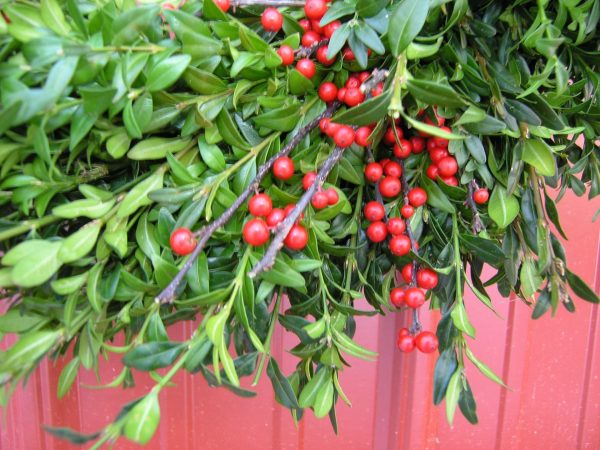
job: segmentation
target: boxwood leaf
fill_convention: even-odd
[[[388,40],[392,54],[396,57],[402,53],[419,33],[424,25],[426,20],[429,7],[429,0],[402,0],[391,14],[388,32]]]
[[[492,193],[489,204],[488,209],[489,214],[493,221],[501,228],[506,228],[517,216],[520,210],[519,203],[513,195],[508,196],[505,189],[497,184]]]
[[[169,342],[159,341],[161,342],[151,342],[139,345],[125,355],[122,360],[124,365],[144,371],[148,371],[157,369],[167,367],[173,363],[186,347],[185,343]]]
[[[555,159],[551,150],[545,142],[534,139],[528,139],[524,141],[522,157],[523,160],[535,168],[540,175],[547,176],[553,176],[556,171]]]
[[[142,445],[148,443],[153,436],[158,426],[160,419],[160,408],[158,400],[158,391],[152,391],[140,401],[128,412],[126,421],[123,428],[123,435],[128,439]]]
[[[162,60],[151,69],[148,76],[146,87],[150,92],[154,92],[166,89],[176,82],[181,76],[188,66],[191,60],[191,55],[174,55]]]
[[[567,269],[566,270],[566,277],[570,287],[577,296],[586,301],[594,303],[600,303],[600,299],[596,293],[578,276],[574,273]]]

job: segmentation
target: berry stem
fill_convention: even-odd
[[[471,226],[474,233],[477,234],[482,231],[485,230],[485,226],[482,221],[479,215],[473,196],[476,188],[476,184],[474,180],[471,180],[468,185],[468,193],[466,201],[472,212],[472,221]]]
[[[248,275],[253,278],[272,267],[278,253],[283,246],[283,242],[290,230],[307,206],[318,187],[321,187],[332,169],[341,158],[343,154],[344,149],[336,146],[332,153],[328,157],[319,169],[316,177],[313,183],[309,188],[302,196],[288,216],[275,228],[275,235],[264,256]]]
[[[291,152],[310,131],[317,127],[321,119],[332,115],[334,111],[338,108],[339,104],[336,102],[331,105],[320,115],[299,130],[297,133],[283,149],[258,168],[257,174],[252,182],[236,199],[232,204],[221,216],[205,226],[195,234],[199,239],[196,247],[188,259],[168,285],[155,299],[155,301],[162,304],[167,303],[172,303],[176,296],[176,292],[183,280],[186,274],[190,269],[212,235],[216,230],[227,223],[239,208],[258,188],[262,180],[269,172],[274,163],[279,157],[286,156]]]

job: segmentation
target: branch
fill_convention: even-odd
[[[297,133],[290,141],[280,152],[273,156],[259,168],[256,176],[250,185],[241,193],[227,210],[218,218],[195,233],[195,236],[199,238],[196,247],[188,259],[166,288],[154,299],[159,303],[172,303],[176,296],[176,291],[182,282],[186,274],[190,269],[212,235],[217,229],[226,224],[239,208],[258,188],[262,180],[269,172],[274,163],[279,157],[286,156],[292,151],[309,132],[318,126],[320,120],[325,117],[330,117],[340,104],[334,101],[324,112],[309,123],[300,129]]]
[[[472,212],[473,217],[471,226],[474,233],[477,234],[482,231],[485,230],[485,226],[482,221],[480,217],[475,203],[473,197],[474,191],[477,186],[473,179],[468,185],[468,195],[466,201]]]
[[[385,80],[389,75],[389,71],[386,69],[381,69],[375,68],[372,72],[370,78],[365,81],[365,82],[361,84],[360,89],[363,93],[368,94],[381,82]]]
[[[311,56],[317,49],[326,45],[328,45],[329,41],[329,39],[323,39],[307,47],[302,47],[296,50],[295,53],[297,57],[302,58],[307,58]]]
[[[288,216],[275,228],[275,236],[272,241],[263,257],[255,267],[249,273],[250,278],[254,278],[262,272],[270,269],[275,262],[277,254],[283,246],[283,242],[292,227],[307,206],[319,186],[320,188],[336,163],[341,159],[344,149],[340,147],[335,147],[334,151],[330,154],[324,163],[318,170],[315,180],[308,190],[302,196]]]

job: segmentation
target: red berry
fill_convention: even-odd
[[[393,151],[395,156],[398,158],[403,159],[407,158],[412,152],[412,146],[411,141],[404,139],[400,139],[399,143],[394,143]]]
[[[280,180],[287,180],[293,176],[294,172],[294,164],[292,159],[286,156],[282,156],[275,160],[273,167],[273,173],[276,178]]]
[[[437,285],[439,280],[436,272],[428,268],[424,268],[417,271],[417,285],[422,288],[427,290],[434,289]]]
[[[299,19],[299,24],[303,29],[305,31],[310,31],[312,28],[311,23],[312,22],[306,19],[301,19],[300,21]]]
[[[401,336],[405,336],[410,335],[410,332],[408,328],[404,327],[399,330],[398,334],[399,338]]]
[[[343,59],[348,61],[352,61],[355,60],[355,56],[352,50],[348,47],[345,47],[343,51]]]
[[[304,10],[306,17],[310,19],[317,20],[321,19],[327,11],[328,8],[326,2],[323,0],[307,0],[304,6]]]
[[[401,274],[403,279],[407,284],[411,284],[412,282],[413,264],[411,263],[407,263],[402,269]]]
[[[400,178],[402,174],[402,167],[398,162],[394,161],[390,161],[385,165],[384,170],[385,175],[393,177]]]
[[[410,141],[412,145],[412,152],[416,154],[423,152],[425,148],[425,141],[422,137],[416,136],[410,137]]]
[[[327,132],[331,119],[329,118],[322,118],[319,122],[319,127],[322,133],[327,134]]]
[[[385,158],[380,160],[380,163],[383,168],[385,168],[385,167],[391,160],[389,158]]]
[[[430,164],[427,168],[426,171],[426,175],[431,179],[435,181],[438,175],[438,169],[437,165],[433,164]]]
[[[315,180],[317,175],[315,172],[309,172],[304,175],[304,176],[302,180],[302,183],[304,190],[308,190],[311,187]]]
[[[306,31],[303,35],[301,40],[302,46],[306,47],[310,47],[314,44],[318,43],[321,39],[320,35],[316,32],[311,30],[312,31]]]
[[[170,239],[170,246],[173,252],[181,256],[187,255],[191,253],[196,248],[197,242],[192,232],[187,228],[182,227],[177,229],[171,234]]]
[[[345,84],[345,86],[347,89],[352,88],[359,88],[360,84],[361,84],[359,78],[356,76],[350,76],[347,80]]]
[[[372,162],[367,164],[365,168],[365,177],[370,183],[375,183],[379,181],[383,174],[383,169],[380,163]]]
[[[290,230],[284,241],[286,247],[292,250],[302,250],[306,245],[308,241],[308,234],[305,228],[302,225],[294,224]]]
[[[344,101],[347,106],[352,107],[357,105],[363,102],[365,98],[364,94],[360,90],[359,88],[353,88],[347,87],[347,89],[344,97]]]
[[[326,45],[319,47],[316,52],[316,57],[319,62],[324,65],[327,66],[331,65],[335,62],[336,58],[335,56],[330,59],[327,58],[328,47],[329,46]]]
[[[410,239],[405,235],[397,235],[392,237],[389,243],[389,246],[391,253],[397,256],[403,256],[407,255],[410,251],[411,247]]]
[[[333,137],[335,144],[340,147],[345,148],[350,146],[354,142],[355,132],[350,126],[342,125],[335,133]]]
[[[320,25],[320,21],[318,20],[311,20],[310,22],[312,30],[318,32],[316,33],[322,34],[323,30],[323,29]]]
[[[392,304],[398,308],[402,306],[404,303],[404,298],[405,294],[404,289],[398,287],[391,289],[390,296],[390,300]]]
[[[286,45],[282,45],[277,51],[278,55],[281,57],[282,61],[282,65],[287,66],[292,65],[295,59],[294,52],[294,51],[291,47]]]
[[[371,93],[372,97],[376,97],[380,95],[383,92],[384,86],[382,82],[381,82],[376,85],[376,86],[372,91]]]
[[[286,215],[285,211],[282,209],[278,208],[274,208],[271,212],[266,218],[266,222],[268,226],[268,227],[273,228],[276,226],[285,219]]]
[[[438,147],[435,145],[435,141],[432,139],[428,139],[427,142],[426,146],[428,151],[430,152],[436,149]]]
[[[484,204],[488,201],[489,197],[489,193],[487,189],[483,188],[478,188],[473,194],[473,200],[478,204]]]
[[[262,246],[269,240],[270,234],[268,227],[266,223],[262,218],[256,218],[246,222],[243,228],[243,237],[246,243],[252,246]]]
[[[385,216],[385,210],[384,206],[380,203],[376,201],[370,201],[365,205],[364,210],[364,215],[367,220],[371,222],[381,221]]]
[[[370,76],[370,74],[368,71],[364,71],[360,73],[358,78],[361,84],[365,82]]]
[[[441,177],[442,181],[446,184],[450,186],[457,186],[459,185],[458,180],[455,176],[451,176],[449,177]]]
[[[397,340],[397,346],[399,350],[403,352],[408,353],[414,350],[415,346],[415,341],[414,337],[409,334],[399,334]]]
[[[335,31],[339,28],[341,27],[341,22],[338,20],[334,20],[336,21],[331,22],[324,26],[322,30],[323,34],[326,38],[330,39]]]
[[[388,230],[390,234],[395,235],[399,235],[405,232],[406,228],[406,226],[405,221],[398,217],[393,217],[388,220],[387,225]]]
[[[263,12],[261,18],[261,22],[265,30],[273,32],[277,32],[281,29],[283,22],[283,17],[277,9],[272,7],[267,7]]]
[[[381,242],[385,240],[387,236],[387,230],[386,226],[383,222],[379,221],[380,222],[375,222],[371,223],[367,229],[367,236],[372,242],[377,243]]]
[[[425,123],[429,124],[430,125],[438,127],[442,127],[443,126],[445,122],[445,118],[444,118],[436,114],[435,116],[436,122],[432,121],[427,115],[425,118]]]
[[[448,151],[445,149],[436,147],[431,151],[429,153],[431,161],[437,165],[439,161],[446,157],[450,156],[449,155]]]
[[[261,194],[257,194],[252,197],[249,202],[249,210],[250,214],[260,217],[269,215],[272,210],[272,201],[269,195],[263,193]]]
[[[368,139],[372,132],[372,130],[368,127],[364,126],[359,128],[358,128],[355,133],[355,141],[357,145],[362,146],[366,146],[370,144],[369,139]]]
[[[416,346],[421,352],[426,353],[431,353],[437,350],[439,344],[437,336],[432,332],[428,331],[424,331],[415,337],[415,343]]]
[[[286,217],[291,213],[294,208],[295,208],[296,204],[289,204],[284,208],[284,212]],[[301,213],[301,214],[298,219],[298,220],[302,220],[304,217],[304,213]]]
[[[344,87],[343,87],[338,90],[338,94],[337,97],[338,101],[343,102],[344,100],[347,89]]]
[[[419,207],[426,203],[427,199],[427,194],[425,190],[419,187],[415,187],[408,192],[407,196],[410,203],[414,208]]]
[[[425,295],[422,289],[415,287],[408,287],[405,292],[405,301],[406,305],[410,307],[415,309],[423,305],[425,301]]]
[[[401,209],[401,214],[403,217],[407,219],[411,217],[414,213],[414,207],[410,205],[403,205]]]
[[[451,156],[448,156],[443,158],[437,163],[439,175],[442,177],[448,177],[452,176],[456,174],[458,170],[458,166],[457,162],[455,158]]]
[[[326,133],[328,136],[333,137],[342,126],[342,125],[337,123],[331,122],[329,122]]]
[[[389,198],[397,196],[401,190],[401,184],[399,178],[389,176],[382,179],[379,183],[379,187],[381,194],[385,197]]]
[[[403,138],[403,132],[401,128],[395,127],[395,132],[394,134],[394,129],[390,127],[391,128],[388,128],[384,136],[384,141],[389,144],[393,144],[396,143],[396,134],[399,140]]]
[[[448,139],[447,139],[440,137],[434,137],[432,138],[436,146],[440,147],[447,148],[449,143]],[[450,134],[452,130],[449,127],[441,126],[440,129]]]
[[[331,82],[325,82],[320,85],[318,92],[320,99],[327,103],[331,102],[335,100],[337,96],[337,88],[335,84]]]
[[[230,0],[215,0],[215,3],[219,9],[221,9],[223,12],[227,12],[230,6]]]
[[[315,75],[316,71],[316,67],[313,61],[307,58],[304,58],[299,60],[296,64],[296,68],[301,74],[310,79]]]
[[[337,204],[339,200],[339,195],[336,189],[331,187],[326,190],[325,191],[326,197],[327,195],[328,205],[330,205],[331,206]]]
[[[311,202],[312,206],[316,209],[322,209],[328,206],[328,199],[327,194],[321,191],[319,191],[314,194],[311,200]]]

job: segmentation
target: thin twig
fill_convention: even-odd
[[[329,39],[323,39],[319,41],[312,44],[311,46],[307,47],[302,47],[296,50],[295,53],[297,57],[302,58],[307,58],[311,56],[316,50],[323,46],[328,45],[329,41]]]
[[[331,170],[340,159],[343,154],[344,149],[340,147],[336,147],[324,163],[318,170],[317,175],[314,182],[302,196],[288,216],[276,228],[274,237],[263,257],[248,275],[253,278],[272,267],[278,253],[283,246],[283,242],[292,227],[307,206],[317,189],[321,187]]]
[[[478,212],[477,207],[474,201],[473,196],[476,186],[475,180],[471,180],[468,185],[468,193],[466,201],[472,212],[472,217],[473,215],[471,226],[474,233],[477,234],[482,231],[485,230],[485,226],[482,221],[480,217]]]
[[[365,82],[361,84],[360,90],[366,94],[370,93],[378,84],[386,79],[389,75],[389,71],[386,69],[381,69],[375,68],[372,72],[370,77]]]
[[[331,105],[320,115],[312,121],[300,129],[297,133],[283,149],[258,168],[257,174],[252,183],[241,193],[227,210],[218,218],[205,226],[195,234],[199,239],[195,249],[182,267],[166,288],[154,299],[159,303],[171,303],[175,298],[177,290],[186,274],[190,269],[212,235],[217,229],[226,224],[239,208],[258,188],[262,180],[269,172],[274,163],[279,157],[286,156],[292,151],[309,132],[318,126],[320,120],[326,117],[330,117],[340,104],[336,102]]]

